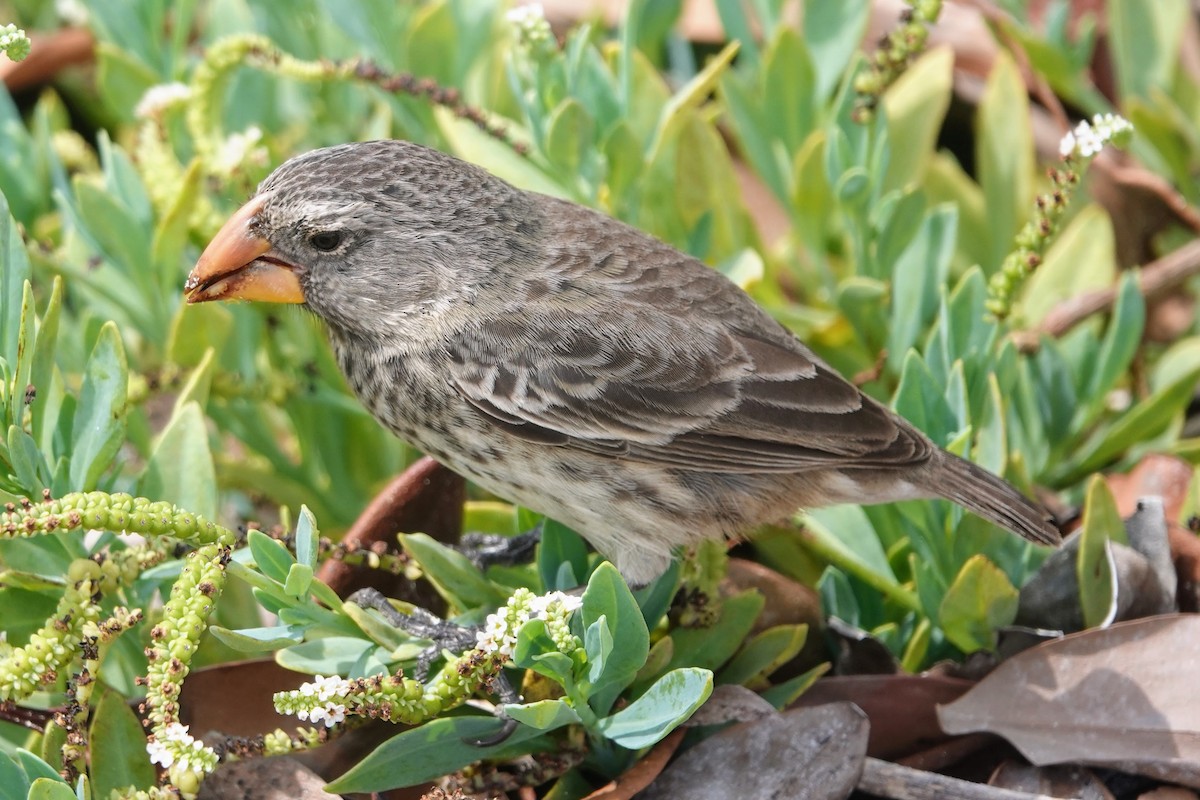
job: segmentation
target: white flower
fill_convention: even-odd
[[[18,28],[13,24],[0,25],[0,53],[6,53],[11,61],[20,61],[27,57],[31,48],[30,42],[24,30]]]
[[[1063,157],[1077,155],[1083,158],[1091,158],[1098,154],[1104,146],[1117,138],[1133,131],[1133,125],[1127,120],[1115,114],[1097,114],[1090,123],[1085,120],[1079,122],[1075,129],[1067,133],[1060,142],[1060,152]]]
[[[177,764],[180,770],[206,773],[215,768],[217,761],[216,753],[201,742],[190,735],[188,727],[176,722],[168,725],[162,730],[155,733],[153,741],[148,742],[146,748],[152,762],[168,769]]]
[[[506,20],[517,28],[525,28],[536,25],[546,21],[544,9],[540,3],[530,3],[513,7],[506,14]]]
[[[60,19],[72,26],[79,27],[86,27],[89,19],[87,7],[79,0],[55,0],[55,9]]]
[[[262,130],[256,126],[251,126],[243,132],[229,135],[222,144],[215,156],[212,166],[213,171],[220,175],[230,175],[242,166],[246,162],[264,163],[266,159],[266,152],[265,148],[257,146],[264,136]]]
[[[527,46],[531,46],[550,41],[552,37],[552,31],[541,4],[535,3],[531,3],[513,7],[506,13],[506,18],[513,26],[521,43]]]
[[[143,95],[135,107],[135,116],[141,119],[147,119],[158,115],[168,108],[185,102],[191,97],[191,88],[184,84],[177,82],[151,86]]]

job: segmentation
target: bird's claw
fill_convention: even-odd
[[[424,682],[433,663],[445,649],[460,654],[476,646],[478,627],[464,627],[440,618],[425,609],[415,607],[409,615],[402,613],[393,607],[382,593],[372,588],[364,588],[350,595],[348,600],[363,608],[377,610],[389,624],[415,637],[429,640],[433,643],[419,653],[413,676],[416,681]],[[520,696],[504,673],[500,672],[492,678],[490,688],[501,702],[495,715],[504,721],[504,725],[493,735],[476,740],[464,739],[466,743],[481,747],[491,746],[504,742],[515,730],[518,723],[505,715],[502,709],[503,704],[520,702]]]
[[[537,544],[541,541],[543,524],[540,522],[530,530],[514,536],[478,533],[468,533],[463,535],[456,549],[470,560],[481,571],[494,564],[511,565],[526,563],[532,560]]]

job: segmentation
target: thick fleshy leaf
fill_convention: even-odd
[[[119,450],[124,439],[128,373],[125,354],[116,326],[110,322],[102,327],[86,367],[73,423],[73,445],[70,466],[70,485],[76,490],[91,489]]]
[[[156,772],[148,757],[145,733],[137,716],[119,693],[106,689],[96,706],[89,730],[91,775],[98,797],[107,797],[111,791],[129,786],[145,789],[155,784]]]
[[[1112,494],[1102,476],[1095,474],[1089,484],[1085,503],[1079,550],[1076,561],[1076,573],[1079,584],[1079,597],[1085,627],[1101,627],[1113,622],[1117,609],[1117,595],[1116,574],[1110,542],[1117,541],[1124,543],[1126,539],[1125,528],[1116,507]]]
[[[350,770],[327,786],[325,790],[339,794],[373,792],[422,783],[456,771],[479,760],[511,758],[542,749],[538,739],[543,732],[527,726],[520,726],[499,745],[480,747],[469,742],[485,741],[496,734],[505,723],[494,717],[460,716],[436,719],[389,739]]]
[[[1018,592],[1003,572],[984,555],[976,555],[966,562],[943,598],[940,608],[938,623],[949,640],[965,653],[995,649],[997,629],[1012,622],[1015,618],[1018,606]]]
[[[713,676],[710,670],[695,668],[680,668],[667,673],[631,704],[609,717],[600,720],[598,727],[605,737],[628,749],[639,749],[656,743],[691,715],[712,694]]]
[[[506,704],[503,708],[508,717],[539,731],[550,731],[566,725],[581,722],[578,715],[563,699],[548,699],[526,704]]]

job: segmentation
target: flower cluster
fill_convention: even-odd
[[[147,686],[145,706],[149,711],[147,715],[157,732],[178,721],[180,685],[189,671],[189,664],[224,584],[227,548],[214,544],[202,547],[188,555],[185,565],[163,609],[163,617],[151,632],[152,646],[145,651],[150,663],[145,681]]]
[[[135,107],[134,115],[140,119],[149,119],[160,116],[168,109],[182,106],[193,96],[190,87],[180,82],[173,82],[153,86],[146,91]]]
[[[84,626],[99,619],[101,611],[94,598],[100,594],[101,566],[91,559],[78,559],[69,567],[67,588],[57,606],[55,613],[41,629],[31,635],[28,643],[22,647],[14,647],[5,642],[0,642],[0,700],[5,702],[24,699],[41,686],[51,682],[77,657]]]
[[[1124,118],[1111,114],[1097,115],[1090,121],[1082,121],[1062,138],[1060,145],[1061,165],[1048,171],[1052,186],[1051,192],[1037,196],[1035,215],[1021,230],[1015,239],[1013,251],[1007,256],[1000,269],[990,277],[986,305],[989,314],[997,320],[1006,319],[1011,312],[1013,299],[1026,278],[1041,264],[1057,231],[1063,215],[1079,182],[1081,170],[1108,144],[1124,144],[1132,134],[1133,126]]]
[[[1108,113],[1096,115],[1090,123],[1086,120],[1080,121],[1077,126],[1063,137],[1060,143],[1060,154],[1065,158],[1077,157],[1087,159],[1095,157],[1108,143],[1123,144],[1133,132],[1133,126],[1129,121],[1118,115]]]
[[[304,683],[296,691],[302,697],[316,700],[309,708],[299,708],[295,714],[301,721],[308,720],[314,723],[323,722],[327,728],[344,721],[346,713],[346,701],[355,688],[350,681],[336,676],[327,677],[317,674],[313,682]]]
[[[232,542],[235,536],[231,531],[165,502],[156,502],[122,493],[89,492],[68,494],[58,499],[45,498],[42,502],[35,503],[26,499],[18,503],[8,503],[0,513],[0,538],[33,536],[82,528],[153,536],[164,535],[193,543]]]
[[[531,50],[537,50],[554,41],[552,30],[541,5],[536,2],[517,6],[507,12],[506,17],[513,27],[520,45]]]
[[[152,763],[158,764],[167,769],[171,782],[183,792],[189,792],[198,786],[199,778],[216,769],[218,757],[215,751],[190,735],[188,726],[175,722],[155,732],[146,747]]]
[[[0,52],[4,52],[13,61],[21,61],[29,55],[31,48],[31,44],[24,30],[18,28],[12,24],[0,26]]]
[[[498,654],[506,658],[511,657],[519,629],[527,622],[534,619],[540,619],[546,621],[546,630],[560,650],[568,653],[574,651],[579,645],[577,638],[569,631],[569,616],[582,605],[581,598],[561,592],[553,592],[540,596],[527,589],[518,589],[510,598],[506,605],[489,615],[483,628],[477,635],[477,646],[480,651]]]
[[[915,57],[924,49],[928,36],[928,28],[939,18],[942,8],[942,0],[913,0],[903,13],[901,25],[881,41],[870,59],[869,67],[856,76],[854,86],[858,96],[854,111],[856,120],[866,122],[870,120],[885,90],[895,82]]]

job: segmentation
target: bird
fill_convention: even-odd
[[[738,286],[701,261],[628,224],[576,203],[515,187],[478,166],[410,141],[380,140],[331,146],[295,156],[276,168],[206,246],[183,288],[188,303],[235,299],[302,304],[323,321],[340,368],[359,401],[390,431],[484,489],[575,529],[637,587],[665,572],[681,545],[740,537],[756,527],[823,505],[945,498],[1038,544],[1057,545],[1062,537],[1041,508],[1004,480],[940,447],[910,423],[842,377]]]

